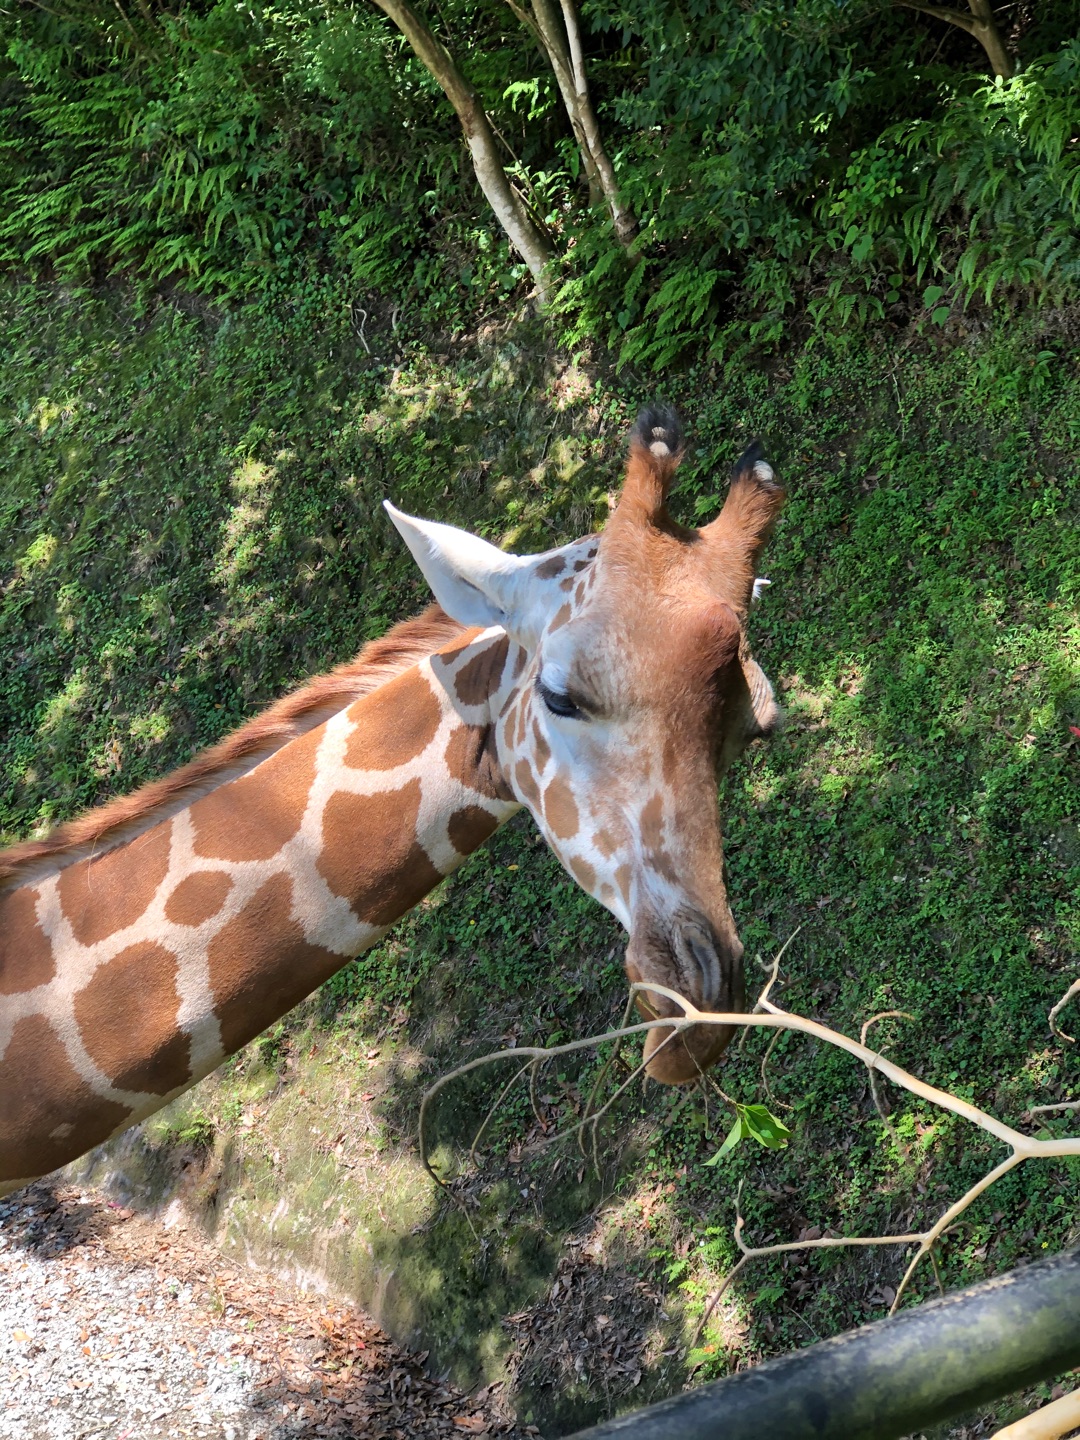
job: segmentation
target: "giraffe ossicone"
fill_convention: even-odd
[[[680,991],[701,1008],[735,1010],[742,1006],[742,952],[725,891],[716,779],[747,743],[773,729],[779,710],[745,637],[758,560],[784,496],[755,446],[737,464],[721,514],[702,529],[686,529],[671,519],[665,502],[683,447],[674,414],[651,408],[634,427],[623,494],[603,532],[536,556],[514,556],[455,528],[388,510],[439,603],[369,646],[351,663],[317,678],[172,775],[0,855],[0,1195],[56,1168],[160,1108],[263,1030],[389,928],[524,804],[576,882],[616,915],[628,932],[627,974]],[[731,1036],[716,1029],[678,1035],[658,1027],[645,1040],[649,1074],[670,1084],[690,1080],[718,1059]],[[645,1014],[671,1015],[671,1003],[646,991]]]

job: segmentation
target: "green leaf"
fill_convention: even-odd
[[[923,298],[925,307],[929,309],[936,305],[944,293],[944,287],[937,285],[930,285],[924,292]]]
[[[868,258],[874,247],[874,237],[869,234],[863,234],[852,248],[852,258],[857,262],[861,262]]]
[[[747,1132],[761,1144],[767,1148],[776,1149],[785,1147],[791,1133],[787,1127],[765,1107],[761,1105],[748,1105],[740,1108],[742,1121],[747,1128]]]
[[[940,326],[944,326],[950,315],[950,308],[947,306],[940,306],[934,310],[931,317],[934,324]]]
[[[720,1149],[715,1155],[705,1162],[705,1166],[716,1166],[739,1142],[749,1132],[744,1127],[744,1121],[741,1113],[742,1107],[738,1107],[740,1112]]]
[[[716,1166],[743,1139],[751,1137],[764,1147],[772,1149],[784,1148],[792,1132],[763,1105],[743,1105],[736,1102],[736,1119],[719,1151],[704,1164],[711,1167]]]

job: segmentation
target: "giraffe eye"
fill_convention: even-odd
[[[537,678],[536,687],[545,705],[550,712],[563,718],[582,719],[586,718],[582,711],[566,693],[554,690],[545,684],[542,679]]]

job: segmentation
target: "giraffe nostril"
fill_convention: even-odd
[[[715,943],[707,931],[696,925],[684,926],[678,936],[679,949],[693,962],[693,966],[700,978],[699,1008],[709,1009],[715,1007],[719,998],[722,978],[720,960]]]

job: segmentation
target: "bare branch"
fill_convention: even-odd
[[[919,0],[893,0],[900,8],[908,8],[955,25],[970,34],[975,34],[975,21],[972,15],[944,7],[923,3]]]
[[[985,52],[996,75],[1004,79],[1012,78],[1014,66],[995,18],[990,0],[968,0],[969,12],[926,3],[921,0],[892,0],[895,5],[929,15],[961,28],[978,40]]]
[[[1046,1405],[1022,1419],[995,1433],[993,1440],[1060,1440],[1080,1426],[1080,1389]]]
[[[521,1066],[506,1084],[501,1089],[496,1099],[489,1108],[480,1126],[476,1132],[469,1151],[469,1163],[474,1165],[478,1163],[477,1151],[481,1141],[494,1117],[506,1096],[520,1077],[530,1066],[535,1068],[538,1062],[531,1060],[528,1064]],[[429,1174],[433,1172],[425,1159],[425,1164]]]
[[[1075,1038],[1066,1034],[1057,1027],[1056,1018],[1061,1011],[1073,997],[1080,993],[1080,977],[1071,985],[1059,1001],[1053,1006],[1048,1015],[1048,1023],[1053,1034],[1070,1043],[1075,1043]]]
[[[1080,1100],[1033,1107],[1029,1108],[1025,1113],[1025,1118],[1048,1113],[1073,1111],[1080,1110]]]
[[[897,1133],[885,1108],[878,1088],[873,1068],[868,1071],[870,1089],[879,1117],[898,1149],[902,1149]],[[863,1024],[860,1034],[861,1043],[865,1044],[867,1032],[870,1026],[886,1018],[903,1018],[914,1022],[914,1017],[907,1012],[891,1010],[873,1015]]]
[[[712,1025],[794,1031],[810,1035],[851,1054],[869,1068],[872,1083],[876,1073],[929,1102],[972,1123],[1008,1147],[1011,1153],[957,1199],[925,1231],[893,1235],[833,1237],[750,1247],[743,1240],[744,1221],[738,1209],[734,1237],[742,1255],[706,1307],[693,1336],[695,1344],[720,1300],[749,1261],[768,1255],[800,1250],[901,1244],[917,1246],[896,1293],[889,1313],[896,1311],[920,1261],[929,1254],[940,1290],[941,1282],[933,1247],[978,1197],[1025,1160],[1080,1156],[1080,1137],[1043,1139],[1027,1136],[969,1102],[918,1079],[864,1044],[870,1026],[886,1017],[913,1018],[902,1011],[881,1012],[864,1022],[859,1042],[816,1021],[781,1010],[767,997],[778,975],[779,955],[769,968],[769,977],[752,1014],[703,1012],[676,991],[653,982],[632,984],[624,1021],[629,1018],[631,1002],[642,992],[669,999],[683,1014],[652,1019],[553,1047],[521,1047],[474,1059],[440,1077],[423,1096],[420,1115],[420,1150],[426,1169],[438,1180],[427,1159],[425,1125],[428,1106],[445,1085],[480,1066],[513,1057],[521,1066],[514,1080],[531,1064],[536,1069],[543,1061],[660,1028],[666,1028],[665,1045],[693,1026]],[[592,1124],[594,1160],[598,1122],[645,1069],[642,1061],[599,1110],[591,1109],[599,1088],[593,1087],[583,1119],[544,1144],[582,1133]],[[1080,1108],[1080,1101],[1040,1108],[1029,1113]],[[509,1086],[505,1086],[481,1129],[481,1135]]]

